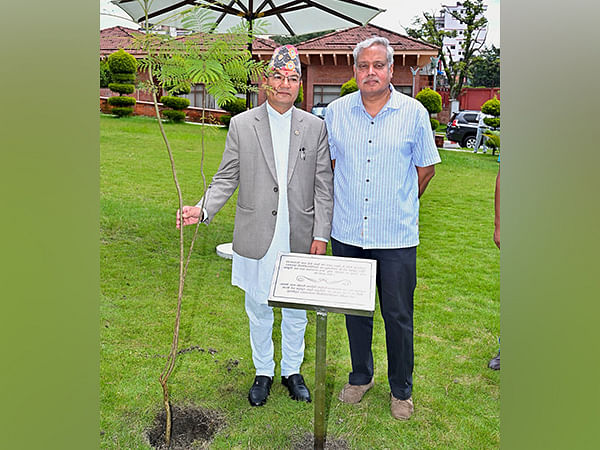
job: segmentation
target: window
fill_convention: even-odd
[[[204,85],[200,84],[195,84],[191,86],[191,92],[184,97],[190,99],[190,106],[202,108],[203,104],[204,89]],[[207,93],[205,108],[212,109],[217,108],[216,102],[214,97],[208,94]]]
[[[322,104],[326,105],[340,96],[341,85],[313,85],[313,104]]]
[[[403,94],[410,96],[412,96],[412,86],[394,86],[395,89]]]

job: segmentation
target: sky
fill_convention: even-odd
[[[406,35],[404,27],[410,27],[415,16],[421,16],[423,12],[439,12],[442,5],[456,5],[456,0],[443,2],[439,0],[362,0],[362,2],[387,10],[371,21],[372,24]],[[488,21],[488,34],[486,40],[486,46],[500,47],[500,0],[487,0],[483,2],[488,6],[486,13]],[[100,14],[100,29],[121,25],[134,28],[134,24],[130,21],[103,14]],[[116,15],[122,17],[128,17],[121,9],[106,0],[100,0],[100,12]]]

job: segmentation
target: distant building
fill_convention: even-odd
[[[340,30],[297,44],[301,63],[304,98],[301,107],[309,112],[314,105],[320,104],[325,105],[339,96],[341,85],[353,77],[353,59],[352,52],[357,43],[374,35],[386,37],[394,50],[394,70],[392,82],[396,89],[412,97],[423,88],[432,86],[433,76],[430,69],[432,57],[438,55],[439,47],[372,25],[362,27],[354,27]],[[104,59],[121,47],[137,58],[143,58],[144,52],[132,45],[136,37],[142,35],[141,31],[119,26],[100,30],[100,57]],[[252,53],[255,59],[267,61],[271,58],[274,49],[280,46],[275,41],[265,38],[254,38]],[[215,100],[208,94],[204,100],[204,85],[192,85],[190,94],[186,95],[193,107],[200,107],[204,101],[207,108],[218,109]],[[265,101],[266,96],[263,90],[252,95],[252,105],[258,105]],[[138,90],[133,94],[138,100],[151,101],[150,94]],[[100,96],[108,97],[115,94],[106,88],[101,90]],[[138,73],[138,80],[147,80],[147,73]],[[411,72],[411,68],[421,69],[414,78]],[[181,36],[177,39],[191,39],[191,36]],[[173,33],[173,30],[165,29],[161,31]]]
[[[451,13],[460,13],[464,12],[464,6],[459,2],[454,6],[446,5],[442,5],[442,9],[439,15],[435,17],[436,28],[446,31],[456,31],[457,34],[455,38],[445,37],[443,41],[443,50],[446,55],[451,55],[452,61],[461,61],[464,57],[464,46],[466,26],[455,18]],[[487,35],[487,24],[479,32],[475,38],[476,42],[483,44]],[[484,11],[488,8],[484,5]]]

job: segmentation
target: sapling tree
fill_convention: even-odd
[[[205,89],[202,108],[201,145],[200,173],[203,181],[203,200],[206,192],[206,180],[203,169],[205,150],[204,146],[206,93],[212,95],[220,105],[232,100],[237,92],[245,92],[256,89],[246,83],[248,79],[257,80],[264,71],[264,63],[253,61],[247,46],[253,38],[247,27],[240,25],[223,34],[210,33],[214,21],[208,11],[202,7],[193,8],[181,14],[183,26],[195,32],[184,39],[174,39],[169,36],[151,33],[148,18],[150,0],[139,0],[144,7],[146,32],[137,39],[137,45],[144,50],[146,56],[140,63],[141,70],[147,71],[149,78],[147,82],[140,84],[142,88],[151,93],[159,129],[169,157],[172,174],[178,198],[179,212],[183,207],[183,197],[176,170],[172,149],[160,116],[157,98],[158,90],[168,88],[176,91],[191,84],[203,84]],[[172,420],[168,386],[168,380],[174,368],[177,352],[183,290],[189,262],[199,227],[199,222],[194,230],[186,257],[184,249],[184,236],[183,225],[179,230],[179,283],[173,335],[171,346],[164,368],[159,377],[163,392],[163,402],[166,414],[165,445],[169,447],[171,438]],[[255,23],[254,28],[255,32],[260,32],[260,25]]]

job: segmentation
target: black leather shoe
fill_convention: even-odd
[[[248,398],[249,401],[252,406],[261,406],[265,404],[267,400],[270,390],[272,383],[272,378],[267,376],[256,376],[253,384],[249,391]]]
[[[490,360],[488,366],[490,369],[495,370],[500,370],[500,351],[499,351],[497,356]]]
[[[281,376],[282,384],[287,387],[291,398],[295,400],[300,401],[311,402],[310,393],[301,374],[294,374],[287,377]]]

